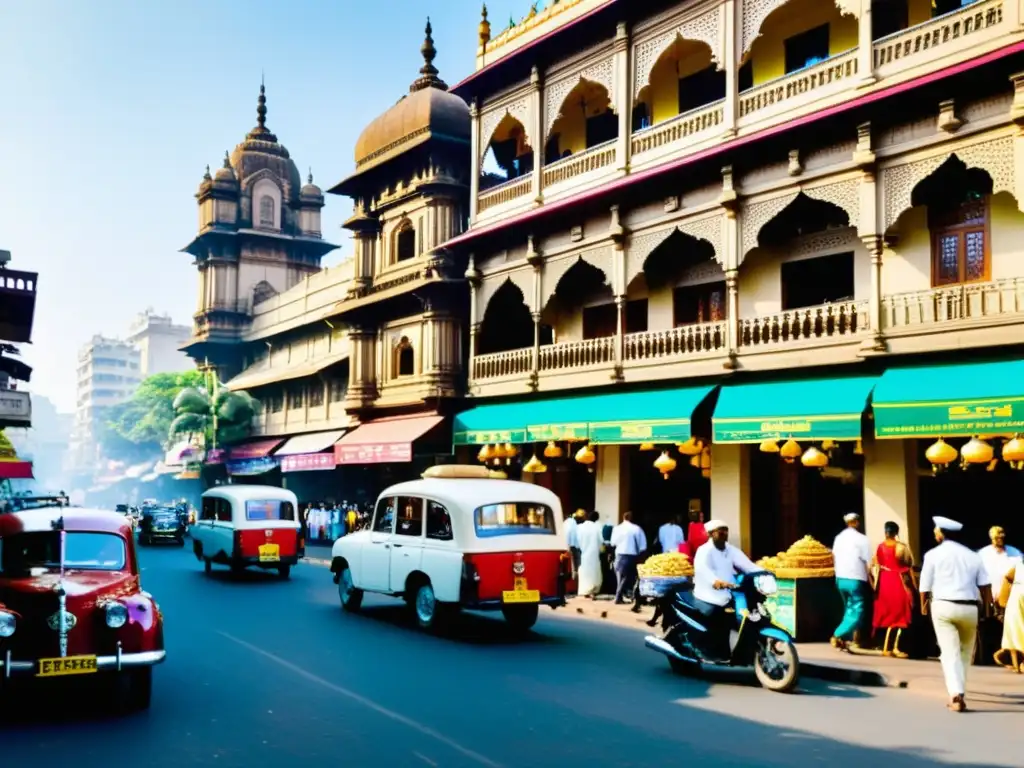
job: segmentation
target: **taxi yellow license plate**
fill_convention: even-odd
[[[97,657],[93,655],[82,655],[59,658],[39,659],[37,677],[50,677],[89,674],[98,672]]]
[[[534,603],[540,601],[540,595],[539,590],[529,590],[527,584],[527,579],[523,577],[516,577],[514,580],[514,590],[503,591],[503,602],[508,603]]]
[[[280,560],[280,545],[276,544],[265,544],[259,546],[259,558],[260,562],[275,562]]]

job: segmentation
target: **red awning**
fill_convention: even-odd
[[[32,462],[28,461],[0,461],[0,480],[27,479],[34,479]]]
[[[238,460],[255,459],[267,457],[273,450],[284,441],[280,437],[275,439],[256,441],[231,447],[229,451],[229,460]]]
[[[383,419],[361,425],[340,439],[334,446],[336,464],[346,464],[406,463],[412,461],[412,443],[442,422],[444,417],[434,415],[428,416],[412,416]]]

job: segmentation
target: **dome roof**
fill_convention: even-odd
[[[237,185],[237,178],[233,170],[228,153],[225,152],[224,162],[221,168],[217,170],[214,179],[215,184],[222,186],[228,184],[235,186]]]
[[[318,186],[313,183],[313,178],[311,170],[308,175],[306,184],[302,186],[300,193],[301,197],[322,197],[322,191]]]
[[[266,127],[266,116],[267,112],[265,92],[265,87],[261,83],[257,111],[258,119],[257,124],[235,148],[228,159],[236,177],[240,182],[262,170],[268,170],[282,180],[287,186],[284,192],[289,199],[298,196],[301,183],[300,174],[287,149],[278,142],[277,136]]]
[[[438,76],[438,71],[432,63],[436,55],[432,37],[432,29],[428,18],[425,40],[421,50],[424,60],[419,77],[410,87],[410,92],[387,111],[375,119],[364,129],[356,143],[354,155],[357,167],[379,162],[394,154],[404,151],[406,143],[421,137],[439,136],[469,141],[470,135],[470,119],[468,106],[461,98],[447,91],[448,86]]]

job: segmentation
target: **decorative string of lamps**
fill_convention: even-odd
[[[799,460],[802,465],[809,468],[823,469],[829,465],[833,453],[838,447],[837,441],[829,439],[820,442],[820,448],[812,443],[806,450],[800,443],[793,439],[787,439],[780,447],[778,439],[766,439],[760,443],[759,450],[764,453],[778,454],[784,463],[793,464]],[[862,442],[857,439],[853,451],[855,455],[863,455]]]
[[[995,471],[1000,459],[996,457],[996,450],[991,441],[997,438],[990,436],[981,436],[975,435],[958,450],[940,437],[926,450],[925,457],[932,466],[933,474],[938,474],[947,470],[959,459],[960,469],[967,469],[972,466],[985,465],[989,471]],[[1003,444],[1000,452],[1002,460],[1015,470],[1024,470],[1024,436],[1016,433]]]

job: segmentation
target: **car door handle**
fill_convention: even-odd
[[[382,546],[386,549],[390,548],[392,546],[389,544],[385,544]]]
[[[393,546],[396,548],[400,548],[404,546],[401,544],[394,544]]]

